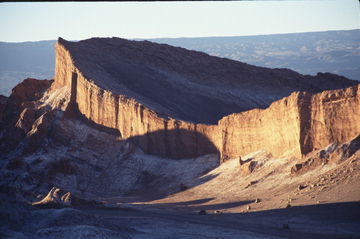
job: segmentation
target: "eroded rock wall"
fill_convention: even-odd
[[[304,102],[302,111],[304,115],[301,115],[302,123],[302,137],[300,142],[302,154],[306,154],[314,150],[320,149],[334,142],[341,144],[352,139],[360,134],[360,85],[339,90],[326,91],[316,94],[307,96]]]
[[[300,131],[298,99],[300,93],[297,92],[272,104],[267,108],[263,110],[257,109],[252,110],[241,113],[229,115],[220,120],[218,125],[222,133],[222,139],[221,152],[226,157],[234,157],[242,155],[262,149],[272,153],[275,157],[287,153],[297,156],[301,156],[301,151],[299,143]]]
[[[312,94],[304,92],[296,92],[287,97],[273,103],[265,110],[256,109],[241,113],[229,115],[220,120],[217,125],[197,124],[169,118],[150,109],[131,98],[102,89],[84,76],[80,69],[76,67],[68,51],[58,42],[56,49],[56,74],[54,87],[60,87],[65,86],[72,87],[71,105],[70,110],[76,109],[81,115],[91,122],[109,129],[115,130],[123,138],[133,140],[147,153],[173,158],[187,158],[212,153],[220,153],[223,159],[239,156],[262,149],[269,151],[275,156],[289,154],[299,157],[316,149],[322,148],[335,141],[341,143],[348,141],[360,133],[359,85],[341,90],[324,91],[318,94]]]
[[[347,142],[360,134],[360,85],[338,90],[325,91],[321,93],[315,94],[304,92],[296,92],[287,97],[273,103],[266,109],[262,110],[256,109],[237,114],[233,114],[225,117],[219,121],[219,126],[222,133],[222,138],[221,151],[223,156],[234,157],[246,154],[261,149],[267,150],[275,156],[279,156],[286,154],[295,156],[299,158],[311,152],[325,147],[334,142],[341,143]]]

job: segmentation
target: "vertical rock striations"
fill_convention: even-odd
[[[353,87],[338,90],[326,91],[317,94],[313,94],[305,92],[296,92],[287,97],[273,103],[266,109],[262,110],[256,109],[241,113],[229,115],[220,120],[218,125],[222,133],[221,150],[222,154],[230,157],[246,154],[261,149],[266,150],[277,156],[284,154],[290,154],[299,157],[315,150],[323,148],[334,142],[343,143],[350,140],[360,134],[360,84]]]
[[[342,90],[325,91],[321,93],[313,95],[303,93],[305,99],[301,104],[303,115],[300,116],[302,138],[300,142],[301,148],[301,152],[304,154],[320,149],[334,142],[343,143],[352,139],[360,134],[360,85]]]
[[[222,141],[221,150],[222,154],[232,157],[256,151],[260,149],[266,150],[278,156],[287,152],[299,156],[301,153],[299,142],[300,132],[300,120],[298,100],[301,93],[296,92],[289,96],[273,103],[265,110],[257,109],[230,115],[225,117],[219,121],[219,127],[222,133]]]

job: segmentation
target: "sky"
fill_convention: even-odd
[[[329,30],[347,30],[360,28],[360,9],[358,0],[296,0],[288,1],[239,1],[175,2],[38,2],[0,3],[0,41],[13,42],[48,40],[53,40],[62,37],[68,40],[79,40],[94,37],[115,37],[129,38],[191,37],[259,35],[283,33],[324,31]]]

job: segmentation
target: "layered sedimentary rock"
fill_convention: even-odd
[[[113,38],[109,39],[91,39],[75,43],[59,39],[56,48],[56,74],[53,89],[64,87],[71,88],[71,99],[67,111],[80,115],[87,120],[106,129],[112,130],[125,139],[130,139],[137,143],[145,152],[173,158],[186,158],[211,153],[220,153],[223,158],[237,156],[260,149],[265,149],[277,156],[286,153],[300,156],[334,141],[344,142],[359,134],[359,86],[315,94],[323,90],[347,87],[356,84],[345,78],[329,74],[319,74],[315,77],[302,75],[286,69],[266,69],[179,48],[147,42],[139,42]],[[261,110],[252,108],[264,108],[271,104],[269,108]],[[301,90],[306,92],[296,92],[284,98],[292,92]]]

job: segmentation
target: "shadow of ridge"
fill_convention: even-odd
[[[267,235],[283,236],[286,238],[317,238],[337,239],[352,238],[360,239],[360,201],[344,202],[322,204],[317,204],[301,206],[294,206],[290,208],[271,209],[262,211],[242,213],[232,213],[216,214],[210,215],[213,220],[221,219],[221,223],[229,224],[235,222],[237,227],[245,229],[249,231],[264,233]],[[289,229],[284,230],[283,225],[288,224]]]
[[[360,202],[351,202],[320,204],[294,207],[285,209],[273,209],[259,212],[237,213],[228,213],[200,215],[196,214],[180,213],[173,214],[165,210],[162,212],[152,212],[140,210],[133,208],[133,215],[144,215],[151,216],[155,218],[165,218],[181,222],[194,223],[201,225],[213,226],[220,229],[221,228],[255,233],[253,238],[257,238],[262,235],[266,238],[273,238],[312,239],[324,238],[329,239],[360,238],[360,229],[359,225],[360,215]],[[106,215],[124,215],[124,209],[120,208],[106,208],[93,210],[92,213],[99,211],[105,211]],[[284,223],[288,225],[288,230],[283,227]]]
[[[253,200],[239,201],[235,202],[223,203],[204,205],[196,205],[208,202],[213,200],[216,198],[206,198],[197,200],[190,201],[171,203],[164,203],[154,204],[154,206],[176,207],[177,208],[182,209],[186,209],[185,208],[197,211],[202,210],[221,210],[226,209],[233,208],[246,205],[254,202]]]
[[[129,139],[140,147],[145,153],[155,155],[162,157],[177,159],[188,159],[210,154],[215,154],[220,155],[219,151],[213,142],[205,135],[194,130],[189,130],[178,128],[173,129],[169,130],[166,126],[163,130],[159,130],[151,132],[148,132],[142,135],[129,137]]]
[[[180,202],[172,203],[167,203],[161,205],[176,206],[181,206],[194,205],[199,204],[206,203],[215,199],[213,196],[212,198],[208,198],[193,200]],[[160,204],[155,204],[158,205]]]
[[[318,204],[303,206],[295,206],[290,208],[274,209],[256,212],[238,213],[209,214],[205,216],[205,220],[217,226],[223,226],[263,234],[267,236],[272,236],[285,238],[304,239],[302,238],[313,239],[323,238],[332,239],[345,239],[360,238],[360,201],[354,202],[346,202],[322,204]],[[252,203],[255,201],[241,201],[237,202],[189,207],[187,206],[197,214],[201,210],[216,210],[227,209]],[[284,229],[284,224],[288,224],[289,229]],[[177,209],[182,207],[176,207]]]
[[[320,221],[347,221],[358,222],[360,226],[360,202],[360,201],[356,201],[352,202],[343,202],[320,204],[316,204],[300,206],[293,206],[289,208],[272,209],[263,211],[251,212],[244,214],[249,219],[253,217],[255,218],[260,216],[269,217],[275,216],[276,217],[288,217],[299,218],[305,215],[309,219]],[[359,228],[359,236],[360,234],[360,227]]]
[[[214,154],[218,154],[217,162],[213,168],[208,167],[206,173],[204,170],[203,175],[220,165],[219,152],[214,144],[204,135],[196,131],[193,131],[181,129],[173,129],[171,130],[160,130],[143,134],[145,135],[134,136],[127,139],[118,139],[121,140],[128,140],[139,146],[145,153],[167,158],[182,159],[189,159],[205,155]],[[159,181],[160,176],[150,180],[146,177],[145,183],[147,187],[126,194],[125,197],[133,197],[133,199],[125,199],[128,203],[135,202],[146,202],[161,199],[169,196],[169,191],[157,191],[157,185],[151,185],[151,181]],[[101,125],[94,122],[79,111],[76,106],[68,110],[73,112],[64,116],[72,119],[75,115],[76,118],[90,127],[103,132],[119,137],[121,137],[121,134],[119,130]],[[209,175],[196,179],[196,182],[192,184],[190,188],[200,185],[218,176],[219,174]],[[178,189],[172,188],[172,192],[176,193],[181,191],[181,181]]]
[[[162,199],[180,192],[185,191],[181,188],[181,184],[177,185],[179,188],[170,188],[171,192],[170,194],[168,190],[159,190],[163,185],[156,184],[152,184],[149,181],[148,184],[143,184],[140,182],[141,185],[145,186],[139,189],[134,190],[124,195],[121,202],[132,203],[137,202],[135,203],[149,202]],[[207,182],[218,176],[220,174],[213,174],[211,175],[205,175],[207,176],[197,178],[195,183],[194,183],[189,187],[186,190],[190,189],[197,186]],[[207,200],[209,201],[215,198],[211,198],[209,199],[204,199],[194,200],[199,202],[197,203],[203,203]],[[158,181],[159,177],[153,180]],[[186,205],[186,202],[182,202],[183,205]],[[160,181],[164,181],[160,179]],[[204,200],[204,202],[200,201]],[[189,201],[190,203],[193,201]]]
[[[109,127],[99,124],[88,118],[78,110],[77,106],[76,108],[71,109],[71,110],[78,120],[82,121],[84,123],[89,127],[108,134],[112,135],[116,137],[122,137],[121,134],[121,132],[117,129]],[[71,114],[67,113],[66,115],[67,117],[71,117]]]
[[[177,128],[169,130],[164,123],[164,129],[146,133],[142,135],[133,136],[123,140],[130,140],[141,148],[145,153],[162,157],[177,159],[181,159],[192,158],[210,154],[215,154],[220,155],[219,151],[213,142],[206,136],[196,131]],[[80,120],[90,127],[95,129],[119,137],[123,137],[119,129],[109,127],[99,124],[88,118],[78,110],[76,103],[75,106],[69,107],[66,114],[67,117],[72,117],[73,114]]]

